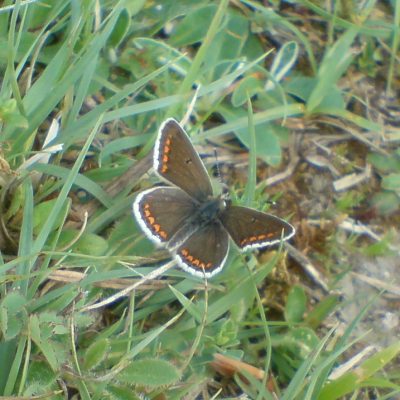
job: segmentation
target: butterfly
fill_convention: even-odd
[[[289,239],[295,234],[295,228],[281,218],[246,207],[234,205],[222,196],[214,197],[210,178],[204,165],[185,131],[175,119],[169,118],[160,127],[153,154],[153,168],[161,179],[166,181],[171,186],[159,186],[140,192],[133,203],[133,213],[138,223],[148,238],[157,244],[167,248],[181,268],[192,275],[209,278],[221,271],[228,257],[230,237],[241,250],[260,248],[273,245]]]

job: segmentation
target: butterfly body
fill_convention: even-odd
[[[153,166],[158,175],[172,185],[152,188],[141,192],[136,198],[133,205],[133,211],[137,221],[148,237],[157,244],[164,246],[172,253],[181,268],[196,276],[209,278],[219,272],[224,266],[229,250],[229,236],[243,250],[268,246],[288,239],[294,235],[295,229],[282,219],[253,209],[233,205],[222,196],[213,198],[211,182],[204,165],[183,128],[173,119],[167,119],[160,128],[154,151]]]

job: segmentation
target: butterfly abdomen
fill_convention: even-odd
[[[210,200],[199,206],[199,209],[197,210],[190,216],[187,219],[173,236],[168,244],[168,250],[174,250],[179,246],[189,237],[197,230],[214,221],[219,223],[218,218],[219,214],[224,208],[224,201],[218,198]]]

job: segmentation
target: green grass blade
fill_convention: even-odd
[[[23,257],[32,254],[33,226],[33,193],[32,184],[29,178],[26,178],[23,185],[25,198],[22,225],[20,235],[20,240],[18,252],[18,256]],[[19,282],[18,285],[23,294],[26,295],[28,287],[28,278],[33,264],[31,260],[28,259],[19,265],[16,270],[17,274],[27,278]]]
[[[318,72],[318,82],[310,96],[307,105],[307,111],[311,113],[315,110],[325,97],[329,96],[329,94],[332,88],[347,69],[354,58],[351,47],[359,31],[356,27],[349,30],[344,34],[340,38],[326,54],[322,62]]]
[[[253,203],[255,191],[256,185],[256,165],[257,161],[256,152],[256,137],[254,125],[253,114],[253,110],[251,100],[248,96],[247,100],[248,116],[248,125],[250,141],[249,156],[248,177],[245,192],[245,204],[250,207]]]
[[[65,202],[69,192],[77,177],[81,166],[85,158],[91,144],[100,126],[103,122],[99,120],[96,125],[91,132],[86,141],[77,159],[68,176],[65,181],[63,188],[61,190],[56,202],[49,215],[48,219],[33,244],[32,249],[33,254],[38,254],[42,249],[45,243],[57,217],[57,216],[61,211]]]

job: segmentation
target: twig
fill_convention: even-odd
[[[330,291],[327,285],[324,281],[320,273],[319,272],[310,261],[310,260],[294,247],[290,244],[286,242],[284,245],[288,252],[288,254],[298,262],[305,272],[312,280],[315,283],[321,288],[324,292],[329,293]]]
[[[358,279],[370,285],[379,290],[383,290],[387,292],[396,296],[400,296],[400,288],[396,285],[384,282],[381,280],[365,275],[354,272],[350,273]]]
[[[375,347],[373,346],[368,346],[349,360],[333,370],[328,379],[331,380],[335,380],[339,378],[352,369],[355,365],[359,365],[362,360],[363,359],[369,355],[374,351],[375,351]]]
[[[53,281],[67,283],[73,283],[80,282],[88,276],[86,273],[82,272],[67,270],[56,270],[49,275],[48,278]],[[141,279],[119,278],[115,278],[93,283],[93,286],[98,287],[109,289],[114,289],[118,290],[126,288],[139,281]],[[153,290],[160,289],[173,282],[170,280],[159,280],[155,279],[147,284],[143,284],[137,289],[144,290]]]
[[[362,173],[356,174],[358,173],[352,173],[345,176],[334,181],[333,184],[334,188],[336,192],[347,190],[352,187],[357,185],[364,181],[369,179],[371,176],[371,167],[368,163],[365,169]]]
[[[100,308],[114,302],[122,297],[127,296],[131,292],[144,283],[151,279],[155,279],[157,277],[161,275],[170,269],[175,265],[175,261],[173,260],[151,272],[138,281],[119,292],[100,302],[81,308],[80,311],[84,312]]]

